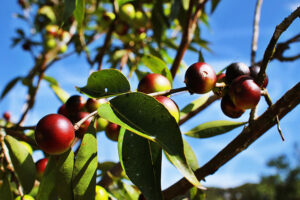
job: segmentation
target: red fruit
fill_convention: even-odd
[[[257,105],[259,101],[261,96],[261,92],[260,88],[254,81],[252,77],[245,75],[244,75],[235,79],[231,84],[229,90],[229,94],[231,99],[235,106],[241,109],[249,109],[253,108]]]
[[[206,93],[213,89],[216,83],[217,79],[215,72],[211,66],[207,64],[202,62],[198,62],[191,65],[187,70],[185,74],[185,82],[188,89],[191,93],[195,93],[202,94]]]
[[[71,146],[75,136],[75,131],[73,126],[69,119],[62,115],[58,114],[49,114],[44,117],[40,120],[36,126],[35,131],[35,138],[37,143],[41,149],[47,153],[52,155],[56,155],[61,154],[67,151]]]
[[[163,96],[156,96],[155,99],[156,99],[165,106],[172,116],[175,118],[176,122],[180,121],[179,120],[179,110],[177,104],[171,99],[167,97]]]
[[[9,112],[5,112],[3,113],[3,117],[6,121],[10,121],[11,115]]]
[[[116,33],[121,36],[123,36],[127,34],[128,32],[129,27],[126,23],[122,22],[119,21],[116,25],[115,28]]]
[[[260,66],[256,65],[252,66],[249,67],[251,78],[252,76],[257,84],[256,78],[257,79],[259,71],[260,71]],[[262,87],[265,88],[267,87],[268,83],[268,76],[266,75],[265,79],[264,79]]]
[[[108,138],[114,141],[118,141],[119,134],[120,130],[121,127],[118,125],[114,123],[112,123],[110,122],[107,126],[105,130],[105,133]]]
[[[82,138],[84,134],[87,130],[89,126],[92,119],[91,116],[89,119],[85,120],[85,122],[81,124],[81,125],[78,130],[75,131],[76,136],[80,138]],[[85,117],[89,115],[89,113],[87,112],[80,112],[76,113],[76,114],[72,116],[72,119],[73,123],[76,123]]]
[[[227,83],[231,83],[234,79],[242,75],[250,75],[250,71],[247,65],[243,63],[239,62],[237,63],[233,63],[229,65],[226,69],[226,81]]]
[[[82,111],[85,105],[85,101],[84,98],[78,95],[74,95],[72,96],[66,101],[65,106],[66,104],[66,109],[70,114],[74,114],[78,112]]]
[[[48,163],[48,158],[45,158],[38,160],[35,165],[36,165],[37,176],[38,180],[42,180],[41,179],[43,175],[45,170]]]
[[[232,118],[238,118],[246,111],[243,109],[241,109],[235,106],[228,95],[226,95],[222,98],[221,103],[221,108],[224,114],[229,117]]]
[[[151,73],[152,74],[148,74],[142,78],[138,85],[138,89],[137,90],[144,93],[150,93],[163,91],[170,90],[171,88],[171,84],[167,78],[161,74]]]
[[[60,114],[66,117],[70,116],[69,115],[67,110],[65,104],[64,104],[60,106],[58,110],[58,114]]]

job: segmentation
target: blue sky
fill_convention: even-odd
[[[204,51],[205,61],[218,71],[233,62],[239,62],[250,63],[250,49],[255,1],[251,0],[223,0],[214,14],[210,18],[210,29],[202,25],[202,37],[211,42],[212,53]],[[262,174],[273,173],[264,165],[269,158],[285,153],[291,156],[293,152],[293,146],[296,142],[300,144],[299,132],[300,128],[300,111],[299,106],[281,120],[281,125],[286,141],[282,142],[275,126],[246,150],[225,165],[212,176],[207,177],[205,186],[231,187],[247,182],[256,182]],[[27,71],[31,68],[33,63],[31,57],[20,48],[10,48],[12,38],[15,34],[15,27],[24,26],[20,21],[13,17],[13,13],[21,12],[15,1],[6,1],[4,5],[0,7],[1,27],[0,36],[0,90],[2,91],[6,83],[13,78],[20,75],[26,75]],[[260,26],[260,33],[258,45],[257,60],[260,60],[277,24],[300,4],[300,0],[274,0],[263,2]],[[77,94],[74,86],[84,86],[89,74],[89,67],[83,57],[72,56],[56,64],[47,74],[56,78],[64,89],[71,94]],[[300,60],[289,63],[282,63],[275,61],[270,63],[267,71],[269,78],[268,90],[274,102],[287,90],[299,81],[300,67]],[[208,139],[195,139],[185,137],[192,146],[197,156],[200,165],[202,165],[230,142],[241,131],[237,129],[227,134]],[[37,102],[26,123],[33,126],[44,115],[56,112],[60,104],[49,88],[47,83],[43,82],[37,98]],[[0,114],[7,110],[12,113],[12,120],[16,121],[20,115],[27,91],[19,83],[0,104]],[[181,128],[183,132],[188,130],[198,124],[213,120],[229,119],[220,111],[220,103],[216,102],[203,112],[184,124]],[[106,139],[105,134],[99,133],[99,161],[109,160],[118,161],[117,144]],[[165,188],[182,177],[174,167],[164,160],[163,165],[162,184]],[[300,21],[298,18],[282,36],[279,41],[284,41],[300,32]],[[181,94],[173,97],[181,109],[189,101],[201,97],[198,95]],[[198,55],[188,52],[184,57],[184,62],[189,65],[197,61]],[[183,74],[176,76],[174,87],[183,87]],[[294,55],[299,52],[300,46],[298,42],[285,55]],[[267,108],[263,98],[259,105],[259,114]],[[248,113],[243,115],[238,121],[248,120]],[[38,153],[34,153],[35,161],[42,156]],[[134,79],[131,88],[135,88],[137,83]]]

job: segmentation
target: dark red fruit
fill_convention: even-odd
[[[60,106],[58,110],[58,114],[65,115],[63,116],[68,117],[68,115],[69,115],[67,110],[65,104],[64,104]]]
[[[73,126],[69,119],[62,115],[58,114],[49,114],[44,117],[40,120],[36,126],[35,131],[35,138],[37,143],[42,150],[51,155],[56,155],[61,154],[67,151],[71,146],[75,136],[75,131]]]
[[[259,101],[261,96],[261,92],[260,88],[254,81],[252,77],[245,75],[244,75],[235,79],[230,86],[229,90],[229,94],[231,99],[235,106],[241,109],[249,109],[253,108],[257,105]]]
[[[176,122],[179,122],[179,109],[176,103],[171,99],[167,97],[163,96],[156,96],[155,99],[156,99],[165,106],[172,116],[175,118]]]
[[[123,36],[127,34],[128,32],[129,27],[126,23],[118,21],[120,22],[116,24],[115,29],[116,33],[121,36]]]
[[[206,93],[213,89],[216,83],[217,79],[215,72],[211,66],[207,64],[202,62],[198,62],[191,65],[187,70],[185,74],[185,82],[188,89],[191,93],[195,93],[202,94]]]
[[[84,134],[87,130],[89,126],[92,119],[91,116],[89,119],[85,120],[85,122],[81,124],[81,125],[78,130],[75,131],[75,133],[78,138],[82,138]],[[79,112],[77,113],[72,116],[72,122],[75,123],[76,123],[85,117],[89,115],[89,113],[87,112]]]
[[[85,102],[84,98],[78,95],[74,95],[72,96],[67,100],[65,104],[66,106],[66,110],[67,110],[69,114],[74,114],[83,110],[84,106],[85,106]]]
[[[144,93],[150,93],[163,91],[170,90],[171,88],[171,84],[167,78],[161,74],[151,73],[152,74],[148,74],[142,78],[138,85],[138,89],[137,90]]]
[[[256,80],[258,76],[258,74],[260,70],[260,66],[256,65],[252,66],[249,67],[251,77],[253,77],[256,83]],[[266,75],[265,79],[264,79],[262,87],[265,88],[267,87],[268,83],[268,76]]]
[[[250,75],[250,72],[249,68],[246,64],[239,62],[235,63],[233,63],[229,65],[226,69],[226,81],[227,83],[231,83],[234,79],[242,75]]]
[[[235,106],[232,101],[228,95],[227,95],[223,96],[223,97],[221,101],[221,108],[224,114],[229,117],[232,118],[238,118],[246,111],[243,109],[241,109]]]
[[[11,115],[9,112],[5,112],[3,113],[3,117],[6,121],[10,121]]]
[[[107,102],[105,99],[98,99],[100,100],[89,98],[86,103],[85,106],[85,107],[88,112],[92,112],[98,109],[99,106],[104,103]]]
[[[48,158],[45,158],[38,160],[35,165],[36,165],[37,176],[38,180],[42,180],[41,179],[43,175],[45,170],[48,163]]]
[[[107,126],[105,130],[105,133],[108,138],[114,141],[118,141],[119,134],[120,130],[121,127],[118,125],[114,123],[112,123],[110,122]]]

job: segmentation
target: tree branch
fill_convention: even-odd
[[[300,5],[298,8],[287,17],[278,25],[276,27],[272,37],[265,51],[262,63],[261,64],[260,72],[259,72],[257,80],[260,86],[261,85],[263,84],[263,81],[266,75],[266,69],[268,64],[274,53],[274,49],[278,40],[281,35],[290,25],[297,17],[300,17]]]
[[[257,48],[257,44],[259,32],[259,24],[261,12],[261,7],[263,0],[257,0],[255,12],[253,27],[253,34],[251,48],[251,65],[254,65],[255,61],[256,54]]]
[[[288,91],[274,104],[265,111],[260,117],[253,121],[252,126],[247,127],[231,142],[222,150],[208,162],[203,166],[195,171],[196,176],[200,180],[204,179],[205,177],[214,173],[222,166],[238,154],[244,150],[276,124],[276,114],[280,120],[289,112],[295,108],[300,102],[300,82],[298,82],[293,88]],[[193,186],[184,178],[173,185],[166,189],[163,193],[166,200],[172,199],[174,197],[184,193]]]

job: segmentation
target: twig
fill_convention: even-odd
[[[37,147],[37,145],[34,139],[33,139],[29,137],[23,133],[15,130],[13,130],[9,128],[4,128],[5,131],[7,135],[9,135],[19,140],[25,141],[27,143],[34,147]]]
[[[283,118],[286,114],[295,108],[300,102],[300,82],[288,91],[274,104],[270,107],[258,118],[253,122],[253,126],[246,127],[239,135],[222,150],[215,156],[203,166],[195,171],[196,176],[200,180],[204,179],[205,177],[214,173],[222,166],[238,154],[244,150],[276,124],[276,114],[279,119]],[[181,194],[183,194],[193,186],[184,178],[183,178],[162,192],[165,200],[171,199]]]
[[[274,49],[278,40],[281,35],[290,25],[296,18],[300,16],[300,5],[298,8],[287,17],[278,25],[276,27],[272,37],[265,51],[259,74],[258,75],[257,82],[258,80],[259,85],[262,85],[264,80],[267,66],[274,53]]]
[[[93,116],[97,115],[97,111],[98,110],[94,111],[85,117],[81,119],[81,120],[74,124],[74,129],[77,130],[78,130],[83,123],[88,119]]]
[[[152,93],[150,93],[147,95],[154,96],[166,96],[176,93],[184,91],[188,91],[187,87],[182,87],[180,88],[172,89],[164,91]]]
[[[194,15],[193,13],[194,5],[196,2],[196,0],[190,0],[188,12],[187,10],[187,18],[186,27],[184,27],[184,28],[180,44],[176,55],[170,70],[173,78],[174,78],[177,72],[180,65],[182,59],[189,45],[192,40],[197,23],[196,23],[199,16],[204,6],[208,0],[205,0],[197,6]]]
[[[255,12],[253,27],[253,34],[251,48],[251,65],[254,65],[255,61],[256,54],[257,48],[257,44],[259,32],[259,24],[261,12],[261,7],[263,0],[257,0]]]
[[[220,97],[214,94],[215,95],[211,95],[204,104],[199,107],[193,111],[190,112],[182,118],[180,118],[179,123],[179,125],[181,125],[196,115],[200,112],[205,109],[214,102],[219,99],[220,99]]]

